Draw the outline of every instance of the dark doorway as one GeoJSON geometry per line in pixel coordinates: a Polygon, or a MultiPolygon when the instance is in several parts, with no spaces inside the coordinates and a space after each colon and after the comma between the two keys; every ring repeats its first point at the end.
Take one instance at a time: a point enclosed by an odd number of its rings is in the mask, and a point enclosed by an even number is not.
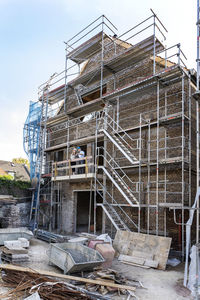
{"type": "Polygon", "coordinates": [[[60,151],[58,151],[54,152],[54,161],[57,162],[65,160],[64,159],[64,151],[62,150],[60,151]]]}
{"type": "MultiPolygon", "coordinates": [[[[79,191],[81,192],[77,192],[77,201],[76,222],[76,231],[79,232],[88,232],[89,221],[89,217],[90,197],[90,191],[79,191]]],[[[97,231],[101,231],[102,227],[102,208],[99,206],[97,206],[96,213],[96,229],[97,231]]],[[[94,192],[92,192],[91,203],[91,213],[90,232],[92,233],[94,229],[94,192]]],[[[102,201],[101,197],[97,194],[97,203],[102,203],[102,201]]]]}

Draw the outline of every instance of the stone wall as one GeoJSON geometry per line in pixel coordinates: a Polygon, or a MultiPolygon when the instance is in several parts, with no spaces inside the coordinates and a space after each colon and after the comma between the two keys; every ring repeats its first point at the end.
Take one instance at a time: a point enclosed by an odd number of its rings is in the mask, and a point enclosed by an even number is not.
{"type": "MultiPolygon", "coordinates": [[[[31,193],[27,188],[23,188],[21,187],[25,184],[22,182],[21,183],[17,182],[8,180],[0,180],[0,195],[12,195],[15,199],[15,203],[9,203],[9,199],[6,203],[5,199],[4,202],[0,202],[0,228],[17,227],[25,227],[29,225],[29,219],[31,203],[31,193]]],[[[26,186],[30,185],[26,182],[26,186]]]]}

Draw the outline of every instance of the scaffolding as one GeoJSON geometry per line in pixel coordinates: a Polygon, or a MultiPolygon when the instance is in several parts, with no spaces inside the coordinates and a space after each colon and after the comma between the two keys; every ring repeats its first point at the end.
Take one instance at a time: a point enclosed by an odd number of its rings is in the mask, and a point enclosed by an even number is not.
{"type": "Polygon", "coordinates": [[[166,29],[153,10],[151,16],[120,35],[116,34],[117,28],[103,15],[86,27],[65,43],[66,49],[65,70],[55,74],[46,82],[39,87],[39,102],[42,108],[42,117],[40,123],[40,140],[38,148],[39,182],[37,190],[37,203],[35,225],[41,223],[53,231],[55,223],[59,223],[59,230],[62,230],[62,207],[64,199],[63,183],[85,183],[89,184],[90,196],[94,193],[93,220],[91,216],[91,198],[88,231],[92,224],[94,233],[96,233],[96,211],[99,206],[102,210],[102,231],[108,231],[112,234],[119,229],[166,236],[170,233],[172,221],[177,227],[178,233],[177,242],[183,257],[185,246],[185,227],[188,211],[191,207],[197,185],[192,178],[196,176],[196,152],[192,150],[196,142],[193,132],[196,122],[194,114],[194,101],[192,94],[195,87],[194,81],[185,64],[186,58],[179,43],[171,47],[164,46],[166,29]],[[82,164],[76,158],[74,169],[85,168],[84,175],[73,174],[70,156],[72,146],[92,144],[82,164]],[[102,199],[101,204],[97,200],[97,196],[102,199]],[[59,150],[63,150],[61,157],[59,157],[59,150]],[[44,186],[39,185],[43,178],[44,186]],[[45,201],[48,211],[43,206],[45,201]],[[58,158],[54,158],[56,150],[58,158]]]}
{"type": "Polygon", "coordinates": [[[30,164],[30,176],[31,180],[35,177],[37,177],[40,175],[36,173],[36,166],[38,151],[39,137],[40,127],[41,111],[41,107],[40,103],[36,102],[30,102],[29,111],[29,112],[28,116],[24,125],[23,134],[23,140],[24,150],[28,157],[30,164]]]}

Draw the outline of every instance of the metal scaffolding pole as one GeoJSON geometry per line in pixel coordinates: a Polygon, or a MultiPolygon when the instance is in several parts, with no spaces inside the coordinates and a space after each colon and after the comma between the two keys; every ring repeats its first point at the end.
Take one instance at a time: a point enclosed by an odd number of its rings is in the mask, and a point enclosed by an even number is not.
{"type": "Polygon", "coordinates": [[[153,18],[153,33],[154,39],[153,54],[153,74],[157,73],[156,72],[156,63],[155,59],[156,55],[156,16],[154,13],[153,18]]]}
{"type": "MultiPolygon", "coordinates": [[[[104,205],[107,201],[106,202],[107,186],[107,177],[105,173],[103,173],[103,203],[104,205]]],[[[103,164],[105,169],[107,168],[107,137],[108,136],[104,135],[104,160],[103,164]]],[[[107,126],[108,118],[107,113],[108,115],[108,109],[106,106],[105,111],[104,124],[103,126],[105,130],[107,130],[107,126]]],[[[105,216],[105,212],[103,210],[102,215],[102,233],[105,233],[105,220],[106,220],[105,216]]]]}
{"type": "MultiPolygon", "coordinates": [[[[185,122],[185,112],[184,114],[185,106],[185,77],[183,74],[182,79],[182,125],[181,131],[182,130],[181,136],[182,134],[182,177],[182,208],[184,207],[185,197],[185,179],[184,175],[185,167],[185,160],[184,156],[185,146],[185,134],[184,130],[185,122]]],[[[181,225],[182,235],[182,239],[181,237],[182,243],[182,260],[184,260],[184,256],[185,240],[185,234],[184,213],[184,209],[182,209],[182,222],[181,220],[182,226],[181,225]]]]}
{"type": "Polygon", "coordinates": [[[141,162],[142,156],[141,158],[142,150],[142,116],[140,113],[140,121],[139,138],[139,199],[138,216],[138,232],[142,231],[141,230],[141,162]]]}
{"type": "Polygon", "coordinates": [[[199,92],[199,88],[200,66],[200,49],[199,45],[200,31],[200,13],[199,0],[197,0],[197,24],[196,22],[197,28],[197,61],[196,59],[197,65],[197,85],[196,83],[197,87],[197,92],[199,92]]]}
{"type": "Polygon", "coordinates": [[[158,235],[159,225],[159,190],[159,113],[160,101],[159,96],[160,90],[159,92],[160,87],[159,85],[159,81],[157,81],[157,130],[156,147],[156,235],[158,235]]]}
{"type": "Polygon", "coordinates": [[[98,134],[98,128],[99,124],[98,121],[99,121],[97,116],[96,120],[95,135],[94,152],[94,234],[96,234],[96,216],[97,200],[97,175],[98,169],[97,162],[98,164],[97,157],[97,148],[98,136],[97,138],[98,134]]]}
{"type": "MultiPolygon", "coordinates": [[[[196,179],[196,187],[198,190],[199,184],[199,103],[197,99],[196,104],[196,155],[197,159],[196,164],[196,170],[197,174],[196,179]]],[[[200,13],[199,0],[197,0],[197,43],[197,86],[197,93],[199,93],[199,85],[200,67],[200,50],[199,46],[200,30],[200,13]]],[[[199,199],[198,197],[197,204],[196,225],[196,244],[200,243],[199,242],[199,199]]]]}
{"type": "Polygon", "coordinates": [[[38,183],[37,198],[35,211],[34,222],[34,229],[37,227],[39,219],[40,194],[41,182],[41,176],[43,164],[44,152],[46,141],[46,123],[48,111],[48,85],[45,89],[44,87],[42,98],[42,115],[40,123],[40,134],[39,151],[39,155],[38,159],[39,163],[39,174],[38,183]],[[44,122],[44,125],[41,123],[44,122]]]}
{"type": "Polygon", "coordinates": [[[151,120],[149,118],[148,123],[148,158],[147,175],[147,205],[148,203],[147,212],[147,234],[149,234],[150,217],[150,177],[151,179],[150,172],[151,151],[151,129],[150,124],[151,120]]]}
{"type": "Polygon", "coordinates": [[[191,96],[192,98],[191,91],[191,75],[189,75],[188,86],[189,95],[188,112],[189,122],[189,126],[188,131],[189,129],[188,136],[188,141],[189,145],[188,145],[189,163],[189,172],[188,176],[189,176],[188,180],[189,188],[189,206],[190,208],[192,204],[191,197],[191,189],[192,179],[191,181],[192,162],[191,157],[192,159],[191,148],[192,131],[191,120],[191,96]]]}
{"type": "Polygon", "coordinates": [[[103,76],[104,60],[104,15],[102,15],[102,39],[101,44],[102,42],[101,49],[101,73],[100,88],[100,98],[102,98],[103,92],[103,76]]]}
{"type": "MultiPolygon", "coordinates": [[[[164,193],[164,201],[166,204],[167,200],[167,174],[166,165],[164,168],[164,190],[165,188],[164,193]]],[[[165,207],[164,212],[164,221],[163,219],[164,225],[164,235],[166,238],[167,230],[167,212],[165,207]]],[[[165,137],[164,142],[165,140],[165,161],[167,158],[167,128],[165,127],[164,129],[165,133],[165,137]]],[[[167,91],[165,91],[165,116],[167,116],[167,91]]]]}

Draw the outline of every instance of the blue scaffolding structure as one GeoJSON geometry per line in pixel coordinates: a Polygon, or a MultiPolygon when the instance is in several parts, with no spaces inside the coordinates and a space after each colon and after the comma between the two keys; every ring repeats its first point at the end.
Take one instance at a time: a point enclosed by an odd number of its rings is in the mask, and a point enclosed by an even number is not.
{"type": "Polygon", "coordinates": [[[24,150],[26,153],[29,159],[30,165],[30,175],[31,181],[34,177],[38,178],[39,176],[39,170],[36,169],[36,166],[39,153],[39,148],[38,150],[39,144],[40,128],[40,124],[42,113],[41,104],[37,102],[32,102],[31,100],[29,107],[29,113],[24,125],[23,134],[23,140],[24,150]]]}

